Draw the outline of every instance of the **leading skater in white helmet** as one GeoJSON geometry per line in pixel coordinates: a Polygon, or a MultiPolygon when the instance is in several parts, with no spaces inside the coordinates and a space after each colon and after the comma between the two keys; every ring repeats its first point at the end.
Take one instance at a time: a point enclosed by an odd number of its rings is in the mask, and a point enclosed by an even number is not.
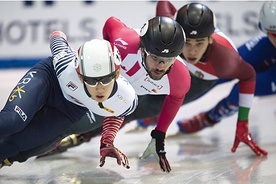
{"type": "Polygon", "coordinates": [[[54,31],[50,37],[50,47],[53,56],[46,59],[40,62],[30,69],[17,84],[11,93],[5,106],[0,113],[0,167],[4,166],[11,165],[13,161],[12,157],[24,151],[32,149],[41,145],[49,141],[55,143],[59,141],[63,138],[62,134],[89,112],[91,119],[91,123],[96,121],[95,115],[104,117],[101,122],[103,125],[102,135],[100,143],[100,166],[104,165],[107,156],[116,158],[119,165],[129,168],[128,158],[113,145],[114,139],[125,117],[134,111],[137,105],[137,97],[135,92],[131,85],[120,74],[120,69],[121,57],[116,47],[108,41],[95,39],[84,43],[79,49],[77,53],[71,48],[64,33],[60,31],[54,31]]]}

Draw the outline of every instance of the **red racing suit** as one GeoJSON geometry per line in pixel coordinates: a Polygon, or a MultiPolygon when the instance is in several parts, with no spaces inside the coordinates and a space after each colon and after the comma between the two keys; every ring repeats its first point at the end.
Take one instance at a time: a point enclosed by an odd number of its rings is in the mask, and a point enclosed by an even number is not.
{"type": "MultiPolygon", "coordinates": [[[[149,77],[147,72],[143,65],[141,50],[139,46],[140,42],[140,38],[138,33],[133,29],[128,27],[122,22],[118,19],[114,17],[110,17],[105,23],[103,30],[103,37],[107,40],[116,45],[119,50],[121,54],[122,59],[121,70],[121,75],[123,76],[130,82],[138,96],[147,95],[166,95],[163,104],[161,111],[160,116],[156,129],[162,132],[166,132],[168,128],[182,104],[184,100],[185,95],[188,91],[190,87],[190,75],[186,65],[180,57],[178,57],[170,69],[170,71],[166,74],[159,80],[154,80],[149,77]]],[[[154,101],[149,101],[148,104],[154,103],[154,101]]],[[[139,108],[140,101],[137,107],[139,108]]]]}
{"type": "MultiPolygon", "coordinates": [[[[224,34],[220,30],[216,29],[212,35],[214,42],[209,45],[208,49],[205,54],[202,58],[200,62],[196,63],[195,65],[187,64],[189,70],[194,76],[202,79],[207,81],[210,80],[215,80],[220,78],[231,79],[238,79],[239,91],[239,107],[238,120],[248,120],[249,112],[254,97],[256,74],[254,68],[249,64],[242,59],[238,53],[236,48],[230,39],[224,34]]],[[[177,10],[169,1],[159,1],[157,5],[157,9],[156,16],[167,16],[173,18],[177,10]]],[[[191,89],[197,87],[192,85],[191,89]]]]}

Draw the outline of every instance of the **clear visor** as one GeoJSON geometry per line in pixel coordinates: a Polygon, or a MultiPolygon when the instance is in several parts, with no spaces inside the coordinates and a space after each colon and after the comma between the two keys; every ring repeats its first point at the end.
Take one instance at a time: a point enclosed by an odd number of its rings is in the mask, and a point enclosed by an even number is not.
{"type": "Polygon", "coordinates": [[[144,51],[146,54],[146,55],[150,57],[152,61],[159,64],[159,63],[163,62],[165,64],[171,63],[174,62],[174,61],[176,57],[163,57],[157,56],[147,51],[146,50],[145,48],[144,51]]]}

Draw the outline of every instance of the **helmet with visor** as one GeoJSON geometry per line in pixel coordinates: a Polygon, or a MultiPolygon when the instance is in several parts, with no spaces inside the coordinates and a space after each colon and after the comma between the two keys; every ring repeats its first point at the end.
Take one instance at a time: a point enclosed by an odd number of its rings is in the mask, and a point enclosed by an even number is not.
{"type": "Polygon", "coordinates": [[[155,59],[162,58],[162,60],[166,61],[170,61],[181,53],[186,40],[185,39],[185,34],[183,28],[174,20],[170,18],[157,16],[151,19],[144,23],[144,24],[140,31],[140,39],[142,47],[143,47],[147,54],[152,54],[152,55],[155,59]]]}
{"type": "Polygon", "coordinates": [[[99,82],[104,86],[106,86],[111,83],[111,82],[116,76],[116,70],[120,68],[121,61],[121,57],[119,52],[116,46],[105,40],[93,39],[93,40],[86,42],[79,48],[78,53],[78,58],[76,61],[76,69],[78,73],[86,84],[92,87],[96,87],[99,82]]]}

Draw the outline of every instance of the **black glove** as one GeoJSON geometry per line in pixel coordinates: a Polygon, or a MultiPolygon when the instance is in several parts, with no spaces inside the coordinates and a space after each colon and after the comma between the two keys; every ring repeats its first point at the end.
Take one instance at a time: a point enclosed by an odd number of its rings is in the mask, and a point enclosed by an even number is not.
{"type": "Polygon", "coordinates": [[[161,168],[164,172],[170,172],[171,170],[170,164],[169,163],[165,155],[166,154],[165,150],[165,146],[164,142],[166,133],[161,132],[157,130],[153,130],[151,133],[152,139],[148,146],[141,157],[140,158],[140,159],[144,159],[148,157],[149,155],[153,154],[158,161],[159,159],[159,164],[161,168]]]}

